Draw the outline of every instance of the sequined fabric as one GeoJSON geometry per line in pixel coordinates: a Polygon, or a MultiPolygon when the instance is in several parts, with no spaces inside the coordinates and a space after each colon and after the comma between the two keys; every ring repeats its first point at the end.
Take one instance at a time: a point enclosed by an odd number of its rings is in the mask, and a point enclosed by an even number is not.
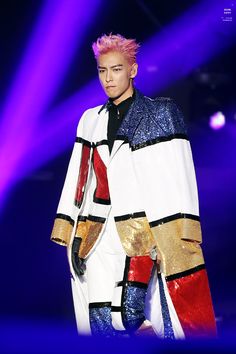
{"type": "MultiPolygon", "coordinates": [[[[92,221],[87,219],[85,223],[83,221],[83,233],[82,238],[83,238],[80,249],[79,254],[80,258],[86,258],[86,257],[92,248],[99,236],[103,226],[103,223],[98,222],[96,221],[92,221]]],[[[76,236],[81,236],[79,235],[78,235],[78,231],[76,236]]]]}
{"type": "Polygon", "coordinates": [[[161,276],[160,272],[158,275],[158,277],[159,289],[161,305],[162,310],[162,314],[164,326],[164,338],[169,339],[175,339],[171,320],[168,307],[167,301],[165,295],[163,282],[161,276]]]}
{"type": "Polygon", "coordinates": [[[54,222],[54,224],[51,236],[51,240],[61,245],[67,246],[69,244],[71,235],[73,228],[73,223],[72,219],[68,218],[59,217],[57,216],[54,222]]]}
{"type": "Polygon", "coordinates": [[[195,272],[193,268],[193,273],[167,282],[168,289],[170,294],[179,319],[183,328],[186,338],[197,337],[212,337],[216,336],[216,326],[214,313],[208,281],[207,274],[205,269],[195,272]]]}
{"type": "Polygon", "coordinates": [[[150,279],[154,263],[153,263],[152,259],[148,256],[139,256],[135,257],[132,257],[130,260],[128,275],[127,279],[128,281],[139,282],[146,284],[148,284],[150,279]]]}
{"type": "Polygon", "coordinates": [[[127,330],[131,332],[135,332],[141,325],[144,322],[145,318],[144,312],[145,304],[145,296],[146,298],[147,289],[134,286],[130,286],[126,285],[124,288],[123,296],[122,311],[122,319],[124,326],[127,330]]]}
{"type": "Polygon", "coordinates": [[[88,232],[88,223],[86,221],[87,218],[85,216],[85,220],[82,220],[78,221],[76,231],[76,237],[79,237],[83,239],[87,236],[88,232]]]}
{"type": "Polygon", "coordinates": [[[149,254],[150,250],[154,247],[155,241],[153,236],[150,230],[149,224],[146,217],[141,217],[139,218],[131,218],[127,220],[121,221],[117,221],[116,224],[117,230],[121,240],[122,245],[127,255],[131,257],[138,256],[143,256],[149,254]]]}
{"type": "Polygon", "coordinates": [[[175,218],[168,220],[168,218],[163,219],[159,221],[159,220],[150,223],[150,226],[153,227],[158,226],[156,230],[159,235],[159,236],[156,237],[165,237],[166,234],[173,234],[178,235],[179,238],[189,240],[196,241],[199,243],[203,242],[202,241],[202,235],[200,222],[199,220],[195,220],[188,217],[184,214],[178,213],[180,214],[176,214],[176,218],[175,218]]]}
{"type": "Polygon", "coordinates": [[[200,265],[204,263],[201,247],[199,243],[201,240],[201,234],[199,233],[200,225],[198,221],[189,220],[189,224],[187,219],[180,219],[178,220],[174,220],[151,228],[153,234],[156,240],[157,246],[161,260],[161,268],[166,277],[167,276],[182,272],[200,265]]]}
{"type": "Polygon", "coordinates": [[[142,147],[149,141],[165,137],[163,138],[179,135],[183,138],[187,138],[187,131],[181,111],[179,110],[174,101],[168,98],[157,98],[154,100],[144,96],[136,89],[136,95],[134,100],[117,133],[118,136],[128,140],[132,148],[135,149],[139,146],[142,147]]]}
{"type": "Polygon", "coordinates": [[[82,153],[80,165],[79,173],[75,198],[75,205],[79,207],[81,206],[84,194],[84,192],[87,181],[89,166],[90,151],[90,147],[84,144],[82,148],[82,153]]]}
{"type": "Polygon", "coordinates": [[[109,306],[103,306],[105,307],[89,308],[89,314],[90,326],[92,334],[98,336],[111,337],[115,335],[115,333],[114,329],[112,325],[111,312],[111,307],[109,306]]]}
{"type": "Polygon", "coordinates": [[[106,167],[99,154],[97,148],[94,148],[93,153],[93,164],[95,175],[96,175],[97,183],[96,189],[94,195],[94,202],[99,203],[106,204],[110,204],[110,199],[108,183],[107,176],[107,172],[106,167]]]}

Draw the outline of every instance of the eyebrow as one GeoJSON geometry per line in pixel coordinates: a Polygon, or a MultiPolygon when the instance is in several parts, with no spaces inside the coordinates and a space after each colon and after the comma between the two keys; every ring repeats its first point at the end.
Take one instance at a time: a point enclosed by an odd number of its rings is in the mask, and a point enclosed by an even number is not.
{"type": "MultiPolygon", "coordinates": [[[[120,67],[124,66],[122,65],[124,64],[117,64],[112,66],[111,67],[111,68],[120,67]]],[[[106,67],[100,66],[96,67],[99,69],[106,69],[106,67]]]]}

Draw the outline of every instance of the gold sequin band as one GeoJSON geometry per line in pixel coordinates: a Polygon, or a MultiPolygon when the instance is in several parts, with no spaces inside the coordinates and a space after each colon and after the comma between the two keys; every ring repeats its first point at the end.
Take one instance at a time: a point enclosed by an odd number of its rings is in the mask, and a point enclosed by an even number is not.
{"type": "Polygon", "coordinates": [[[105,219],[92,216],[87,216],[89,217],[85,220],[79,220],[77,225],[76,232],[76,237],[81,237],[82,241],[79,252],[79,256],[82,258],[86,258],[86,257],[90,251],[97,240],[102,230],[103,225],[105,221],[105,219]]]}
{"type": "Polygon", "coordinates": [[[155,245],[155,240],[152,234],[147,218],[145,216],[141,217],[131,217],[126,220],[122,220],[122,217],[115,217],[116,226],[123,247],[126,253],[129,257],[149,255],[150,251],[155,245]]]}
{"type": "Polygon", "coordinates": [[[73,228],[74,222],[69,216],[62,214],[57,214],[54,224],[51,236],[51,240],[61,245],[66,246],[69,244],[71,235],[73,228]]]}
{"type": "MultiPolygon", "coordinates": [[[[182,272],[200,265],[204,264],[203,256],[200,244],[202,240],[200,221],[184,217],[154,226],[150,227],[155,238],[157,246],[157,250],[161,259],[161,268],[166,277],[178,273],[182,272]]],[[[152,226],[155,223],[151,223],[152,226]]]]}

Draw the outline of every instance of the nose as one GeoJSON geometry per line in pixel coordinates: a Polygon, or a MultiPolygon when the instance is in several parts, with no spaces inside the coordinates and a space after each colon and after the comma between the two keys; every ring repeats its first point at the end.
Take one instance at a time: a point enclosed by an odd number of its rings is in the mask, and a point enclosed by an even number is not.
{"type": "Polygon", "coordinates": [[[107,82],[108,82],[112,80],[112,75],[110,71],[108,70],[106,74],[106,79],[105,77],[106,81],[107,82]]]}

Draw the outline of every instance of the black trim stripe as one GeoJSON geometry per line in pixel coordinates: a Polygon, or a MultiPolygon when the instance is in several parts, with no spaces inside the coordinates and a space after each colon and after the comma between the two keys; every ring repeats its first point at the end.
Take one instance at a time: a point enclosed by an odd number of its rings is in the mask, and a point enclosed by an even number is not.
{"type": "Polygon", "coordinates": [[[84,222],[85,222],[87,218],[86,216],[80,215],[79,215],[77,219],[77,222],[81,222],[79,221],[84,222]]]}
{"type": "Polygon", "coordinates": [[[80,208],[80,207],[82,204],[83,199],[79,200],[81,201],[74,200],[74,205],[79,208],[80,208]]]}
{"type": "Polygon", "coordinates": [[[93,303],[89,303],[89,309],[95,308],[110,307],[111,307],[111,302],[95,302],[93,303]]]}
{"type": "Polygon", "coordinates": [[[68,244],[63,240],[59,238],[53,237],[50,239],[61,244],[66,245],[68,244]]]}
{"type": "Polygon", "coordinates": [[[93,199],[94,203],[106,205],[110,205],[111,203],[110,199],[107,200],[100,198],[95,197],[95,194],[93,199]]]}
{"type": "Polygon", "coordinates": [[[115,217],[114,218],[116,222],[121,221],[122,221],[135,218],[144,217],[146,216],[146,214],[143,210],[142,212],[136,212],[131,214],[127,214],[115,217]]]}
{"type": "Polygon", "coordinates": [[[102,140],[92,144],[93,148],[103,145],[108,145],[108,140],[104,140],[106,139],[102,140]]]}
{"type": "Polygon", "coordinates": [[[105,220],[105,218],[92,215],[88,215],[87,219],[91,221],[102,223],[105,223],[106,218],[105,220]]]}
{"type": "MultiPolygon", "coordinates": [[[[121,300],[121,316],[122,322],[125,328],[125,311],[124,306],[126,295],[126,287],[122,287],[121,300]]],[[[128,274],[130,266],[131,258],[131,257],[126,256],[125,265],[124,273],[123,277],[123,281],[124,283],[127,282],[128,278],[128,274]]]]}
{"type": "Polygon", "coordinates": [[[122,286],[126,287],[129,286],[134,287],[143,288],[147,289],[148,285],[144,283],[140,282],[132,281],[121,281],[117,283],[117,287],[122,286]]]}
{"type": "Polygon", "coordinates": [[[164,218],[153,221],[149,223],[150,227],[153,227],[158,226],[177,219],[184,218],[193,220],[200,221],[200,217],[196,215],[184,213],[177,213],[164,218]]]}
{"type": "Polygon", "coordinates": [[[174,139],[180,139],[189,140],[188,136],[186,134],[182,134],[180,133],[178,134],[173,134],[168,136],[160,137],[146,141],[142,143],[134,145],[131,145],[131,150],[134,151],[135,151],[142,148],[153,145],[158,143],[170,141],[174,139]]]}
{"type": "Polygon", "coordinates": [[[85,145],[89,147],[93,146],[92,145],[92,143],[80,137],[76,137],[76,140],[74,140],[78,143],[84,144],[85,145]]]}
{"type": "Polygon", "coordinates": [[[57,215],[56,213],[56,218],[65,220],[69,222],[73,227],[74,225],[74,220],[69,216],[65,214],[58,213],[57,215]]]}
{"type": "MultiPolygon", "coordinates": [[[[92,147],[95,148],[102,145],[108,145],[108,140],[102,139],[104,140],[99,141],[95,143],[95,142],[92,143],[92,147]]],[[[117,140],[121,140],[125,142],[126,143],[128,143],[129,142],[127,138],[119,135],[117,135],[115,139],[115,141],[117,140]]]]}
{"type": "Polygon", "coordinates": [[[104,103],[98,112],[99,115],[103,109],[107,108],[107,103],[108,102],[104,103]]]}
{"type": "Polygon", "coordinates": [[[206,268],[204,263],[200,265],[185,271],[181,272],[168,276],[165,277],[166,281],[170,281],[184,277],[190,275],[206,268]]]}
{"type": "Polygon", "coordinates": [[[111,306],[111,311],[114,312],[121,312],[121,306],[111,306]]]}
{"type": "Polygon", "coordinates": [[[123,281],[126,282],[128,278],[128,274],[130,266],[131,257],[126,256],[125,265],[124,273],[123,277],[123,281]]]}

